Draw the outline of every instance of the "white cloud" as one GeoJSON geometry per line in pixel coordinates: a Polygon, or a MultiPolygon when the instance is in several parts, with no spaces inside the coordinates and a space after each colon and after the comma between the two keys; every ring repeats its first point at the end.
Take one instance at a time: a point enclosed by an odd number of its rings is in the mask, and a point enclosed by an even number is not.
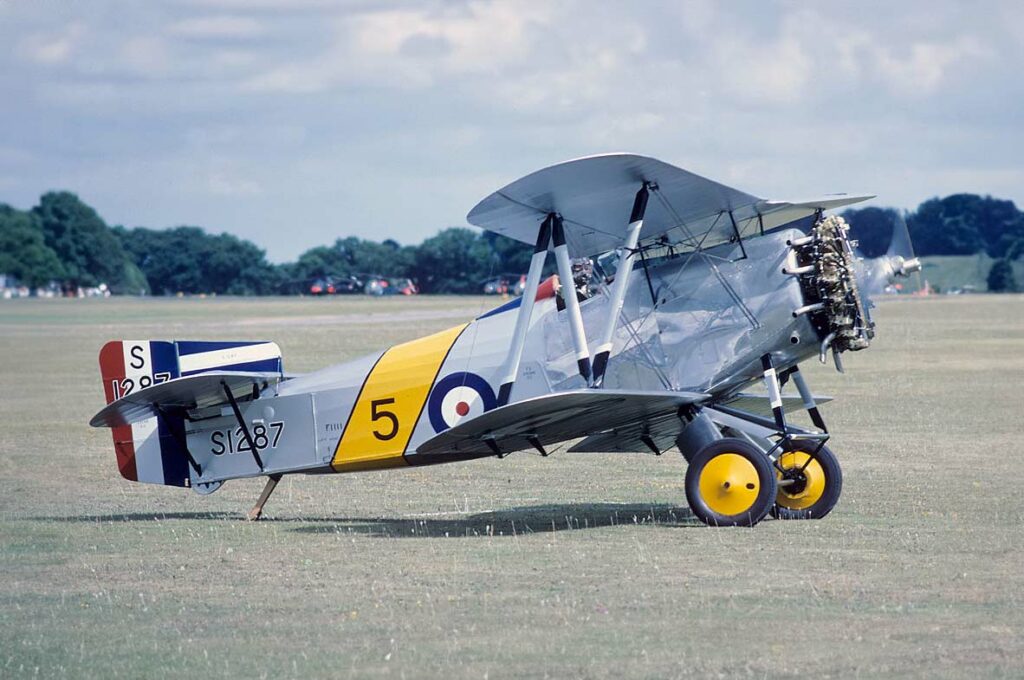
{"type": "Polygon", "coordinates": [[[214,170],[207,177],[207,187],[210,193],[219,196],[252,196],[260,193],[260,185],[255,181],[238,176],[234,176],[223,170],[214,170]]]}
{"type": "Polygon", "coordinates": [[[428,38],[445,43],[449,47],[438,59],[448,73],[470,73],[488,71],[520,61],[531,55],[530,24],[546,24],[553,12],[542,3],[524,2],[486,2],[477,0],[462,6],[441,7],[435,10],[407,9],[370,12],[356,17],[351,24],[354,52],[360,56],[406,59],[403,51],[410,40],[428,38]]]}
{"type": "Polygon", "coordinates": [[[893,94],[918,96],[933,94],[946,82],[949,72],[960,66],[969,66],[972,61],[981,60],[992,56],[991,50],[972,36],[962,36],[952,42],[915,42],[910,45],[909,53],[902,57],[894,50],[876,45],[870,50],[878,73],[893,94]]]}
{"type": "Polygon", "coordinates": [[[167,44],[160,38],[148,36],[131,37],[120,46],[118,64],[123,71],[147,77],[158,77],[167,74],[174,66],[175,61],[167,44]]]}
{"type": "Polygon", "coordinates": [[[473,1],[463,5],[442,5],[425,8],[370,10],[343,17],[336,22],[330,47],[322,54],[276,66],[250,79],[245,85],[246,90],[302,93],[319,92],[352,85],[369,85],[386,88],[424,88],[456,76],[498,72],[504,68],[513,68],[536,57],[535,40],[530,28],[551,22],[552,11],[541,3],[473,1]]]}
{"type": "Polygon", "coordinates": [[[37,33],[29,36],[23,40],[19,46],[19,53],[28,60],[39,64],[50,65],[60,64],[68,61],[86,34],[85,26],[81,23],[76,22],[70,24],[55,32],[49,33],[37,33]]]}
{"type": "Polygon", "coordinates": [[[197,153],[213,148],[243,148],[251,143],[251,140],[258,137],[262,145],[269,147],[289,147],[305,142],[307,135],[307,130],[301,126],[292,124],[257,124],[239,122],[235,123],[191,127],[185,131],[184,139],[197,153]]]}
{"type": "Polygon", "coordinates": [[[262,23],[250,17],[237,15],[213,15],[186,19],[171,24],[168,28],[169,34],[190,38],[249,38],[265,34],[265,28],[262,23]]]}
{"type": "Polygon", "coordinates": [[[723,80],[732,95],[744,100],[763,104],[793,103],[806,94],[812,68],[812,60],[804,49],[805,40],[802,36],[789,34],[773,41],[765,40],[748,41],[742,37],[724,39],[715,43],[717,50],[715,54],[721,69],[723,80]]]}
{"type": "Polygon", "coordinates": [[[780,196],[841,190],[877,190],[885,202],[908,207],[930,194],[961,188],[1024,198],[1012,159],[1024,154],[1024,133],[1016,114],[1024,94],[1024,12],[1016,2],[996,3],[985,12],[948,0],[860,3],[667,2],[621,3],[454,0],[351,0],[347,3],[237,0],[66,3],[58,13],[47,4],[1,2],[0,40],[16,49],[0,55],[0,91],[15,93],[4,102],[5,131],[33,160],[22,164],[0,155],[0,171],[8,181],[0,200],[29,205],[47,188],[64,185],[95,201],[113,222],[160,225],[183,219],[238,229],[242,236],[262,237],[274,258],[286,258],[342,229],[370,237],[385,235],[415,242],[441,225],[459,223],[475,199],[516,176],[558,160],[609,150],[632,150],[653,155],[755,193],[780,196]],[[290,221],[304,224],[301,238],[282,226],[290,221]]]}

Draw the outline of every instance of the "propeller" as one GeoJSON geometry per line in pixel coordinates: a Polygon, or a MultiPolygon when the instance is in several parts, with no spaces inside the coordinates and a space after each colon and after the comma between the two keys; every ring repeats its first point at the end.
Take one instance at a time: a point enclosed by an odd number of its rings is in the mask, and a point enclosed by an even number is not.
{"type": "Polygon", "coordinates": [[[895,277],[908,277],[913,273],[919,272],[922,266],[920,261],[915,255],[908,227],[903,216],[898,214],[894,226],[892,238],[886,256],[890,259],[890,263],[895,277]]]}
{"type": "Polygon", "coordinates": [[[894,224],[889,247],[885,255],[874,258],[861,258],[858,275],[859,287],[870,296],[884,293],[887,287],[896,283],[900,279],[921,271],[921,262],[915,255],[907,224],[902,215],[897,214],[894,224]]]}

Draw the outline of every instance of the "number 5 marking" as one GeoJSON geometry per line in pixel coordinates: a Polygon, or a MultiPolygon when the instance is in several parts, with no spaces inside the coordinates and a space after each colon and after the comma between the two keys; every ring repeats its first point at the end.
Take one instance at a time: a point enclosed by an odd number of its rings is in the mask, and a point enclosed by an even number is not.
{"type": "Polygon", "coordinates": [[[383,419],[390,420],[391,424],[390,432],[382,432],[374,429],[373,434],[378,440],[385,441],[392,439],[397,435],[399,428],[399,422],[397,416],[392,412],[378,408],[383,405],[394,404],[395,398],[386,398],[371,401],[371,420],[376,421],[383,419]]]}

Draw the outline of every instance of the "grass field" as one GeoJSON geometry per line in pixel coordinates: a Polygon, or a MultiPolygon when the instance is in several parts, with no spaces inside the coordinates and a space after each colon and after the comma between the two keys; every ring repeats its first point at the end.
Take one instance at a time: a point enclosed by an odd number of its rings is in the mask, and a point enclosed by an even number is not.
{"type": "Polygon", "coordinates": [[[325,477],[286,477],[268,507],[269,521],[249,525],[239,519],[261,490],[260,480],[231,481],[214,496],[123,481],[117,472],[108,431],[88,429],[86,421],[103,404],[95,353],[108,338],[274,339],[282,346],[288,370],[305,371],[451,325],[497,302],[478,298],[199,300],[25,300],[0,303],[0,677],[473,677],[882,676],[1019,677],[1024,675],[1024,449],[1024,297],[971,296],[882,302],[876,312],[880,337],[867,352],[846,355],[847,375],[814,364],[807,376],[817,391],[838,397],[825,411],[845,476],[844,498],[828,519],[810,522],[765,521],[754,529],[709,529],[690,520],[683,493],[684,463],[678,455],[519,455],[449,466],[325,477]]]}
{"type": "MultiPolygon", "coordinates": [[[[921,258],[923,266],[921,278],[928,281],[930,285],[943,292],[959,288],[971,287],[978,292],[987,291],[987,277],[995,260],[983,252],[976,255],[946,256],[930,256],[921,258]]],[[[1018,284],[1024,282],[1024,258],[1017,258],[1012,264],[1018,284]]],[[[910,289],[916,289],[918,277],[914,276],[908,284],[910,289]]]]}

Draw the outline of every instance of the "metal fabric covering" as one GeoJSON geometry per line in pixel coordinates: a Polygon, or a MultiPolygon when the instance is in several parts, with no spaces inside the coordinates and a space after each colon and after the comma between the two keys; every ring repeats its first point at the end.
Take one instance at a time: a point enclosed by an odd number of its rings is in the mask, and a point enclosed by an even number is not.
{"type": "Polygon", "coordinates": [[[854,203],[871,197],[838,194],[805,201],[768,201],[727,186],[650,157],[621,153],[586,157],[557,164],[530,174],[507,185],[480,201],[466,217],[470,224],[531,244],[535,242],[541,221],[550,213],[557,213],[563,217],[568,245],[573,256],[591,256],[620,247],[624,241],[635,194],[645,181],[657,187],[651,194],[640,237],[642,243],[666,234],[670,242],[684,248],[707,247],[734,239],[738,232],[744,236],[751,236],[824,210],[854,203]]]}
{"type": "Polygon", "coordinates": [[[534,438],[544,446],[621,427],[640,424],[650,420],[676,416],[680,407],[705,401],[710,396],[702,393],[657,391],[599,390],[584,389],[553,393],[513,403],[488,412],[439,434],[418,447],[417,453],[423,456],[434,454],[491,454],[495,445],[501,453],[528,449],[535,445],[529,439],[534,438]]]}

